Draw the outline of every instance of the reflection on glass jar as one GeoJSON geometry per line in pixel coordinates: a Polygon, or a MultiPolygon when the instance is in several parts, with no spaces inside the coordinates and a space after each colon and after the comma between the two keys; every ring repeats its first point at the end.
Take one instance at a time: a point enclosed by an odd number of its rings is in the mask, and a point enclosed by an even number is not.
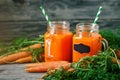
{"type": "Polygon", "coordinates": [[[97,51],[100,51],[102,47],[102,37],[99,33],[99,27],[96,23],[96,25],[94,25],[91,23],[83,24],[85,23],[80,23],[76,25],[76,33],[73,37],[73,55],[72,59],[73,57],[73,62],[77,61],[82,58],[86,56],[90,56],[95,55],[99,52],[97,51]]]}
{"type": "Polygon", "coordinates": [[[44,35],[45,45],[45,61],[57,61],[61,60],[70,61],[72,60],[72,37],[73,35],[71,31],[70,33],[70,26],[69,22],[63,21],[54,21],[50,22],[48,26],[47,31],[44,35]]]}

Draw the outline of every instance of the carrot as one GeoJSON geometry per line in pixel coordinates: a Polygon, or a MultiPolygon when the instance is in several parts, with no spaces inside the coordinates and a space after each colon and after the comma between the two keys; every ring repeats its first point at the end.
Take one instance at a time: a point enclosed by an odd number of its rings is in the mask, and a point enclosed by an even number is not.
{"type": "Polygon", "coordinates": [[[53,61],[51,62],[46,62],[38,63],[28,64],[26,65],[27,69],[24,69],[28,72],[45,72],[50,69],[59,69],[61,66],[65,68],[65,69],[69,69],[70,63],[66,61],[53,61]]]}
{"type": "Polygon", "coordinates": [[[13,62],[17,60],[18,59],[30,56],[32,53],[27,51],[24,51],[24,50],[27,50],[29,48],[36,49],[37,48],[41,48],[43,46],[40,44],[35,44],[33,45],[32,45],[28,47],[27,47],[20,49],[23,50],[23,51],[19,52],[17,52],[13,54],[6,56],[5,56],[1,58],[0,56],[0,64],[3,64],[13,62]]]}
{"type": "Polygon", "coordinates": [[[28,57],[18,59],[14,62],[19,63],[25,63],[32,62],[32,56],[28,56],[28,57]]]}
{"type": "Polygon", "coordinates": [[[32,52],[17,52],[19,53],[9,55],[4,57],[0,59],[0,64],[3,64],[15,61],[15,60],[26,57],[32,54],[30,53],[32,52]]]}
{"type": "Polygon", "coordinates": [[[27,50],[29,48],[35,49],[38,48],[42,48],[42,45],[40,44],[35,44],[28,47],[23,48],[20,50],[27,50]]]}
{"type": "Polygon", "coordinates": [[[120,58],[120,50],[115,50],[115,52],[118,58],[120,58]]]}
{"type": "Polygon", "coordinates": [[[56,65],[59,63],[63,64],[68,63],[70,62],[66,61],[49,61],[51,62],[46,62],[36,63],[26,64],[25,67],[27,68],[39,66],[44,66],[53,64],[56,65]]]}
{"type": "Polygon", "coordinates": [[[119,59],[117,60],[116,58],[112,58],[112,62],[118,64],[120,64],[120,60],[119,59]]]}

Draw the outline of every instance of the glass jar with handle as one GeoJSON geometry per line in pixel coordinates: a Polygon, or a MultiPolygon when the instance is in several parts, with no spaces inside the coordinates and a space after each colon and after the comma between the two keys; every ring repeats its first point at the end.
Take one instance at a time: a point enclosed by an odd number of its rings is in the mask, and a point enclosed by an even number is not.
{"type": "Polygon", "coordinates": [[[82,58],[86,56],[90,56],[97,55],[98,52],[102,50],[102,43],[105,43],[106,47],[108,45],[107,40],[106,42],[104,38],[102,38],[102,37],[99,33],[99,26],[97,24],[87,23],[80,23],[76,25],[76,33],[73,37],[73,51],[72,56],[73,54],[72,59],[72,61],[75,62],[82,58]]]}
{"type": "Polygon", "coordinates": [[[65,21],[53,21],[51,22],[50,22],[48,26],[47,31],[44,35],[45,45],[45,61],[60,61],[58,60],[72,61],[72,37],[73,35],[71,31],[70,33],[70,26],[69,22],[65,21]]]}

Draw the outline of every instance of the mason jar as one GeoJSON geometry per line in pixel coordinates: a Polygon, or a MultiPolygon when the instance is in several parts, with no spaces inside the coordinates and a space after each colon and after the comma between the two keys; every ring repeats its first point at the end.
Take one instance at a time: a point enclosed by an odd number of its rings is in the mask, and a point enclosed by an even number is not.
{"type": "Polygon", "coordinates": [[[75,62],[86,56],[98,55],[97,54],[100,50],[101,52],[102,46],[102,37],[99,33],[99,27],[96,23],[96,25],[91,23],[78,23],[76,26],[76,33],[73,37],[73,51],[72,56],[73,54],[72,59],[72,61],[75,62]]]}
{"type": "Polygon", "coordinates": [[[70,30],[70,23],[66,21],[53,21],[49,23],[47,28],[47,32],[44,34],[45,50],[45,61],[58,61],[62,60],[67,61],[72,61],[72,39],[73,35],[71,31],[70,30]]]}

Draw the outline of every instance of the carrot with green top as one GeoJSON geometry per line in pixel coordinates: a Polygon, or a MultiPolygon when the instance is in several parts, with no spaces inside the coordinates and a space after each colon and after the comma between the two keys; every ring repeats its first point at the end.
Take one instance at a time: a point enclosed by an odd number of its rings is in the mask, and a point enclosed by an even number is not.
{"type": "Polygon", "coordinates": [[[17,52],[19,53],[9,55],[1,58],[0,60],[0,64],[10,63],[13,62],[18,59],[26,57],[32,54],[30,53],[32,52],[17,52]]]}
{"type": "Polygon", "coordinates": [[[28,47],[24,48],[22,48],[20,52],[18,52],[5,56],[1,58],[0,59],[0,64],[10,63],[16,61],[18,59],[27,57],[31,55],[32,53],[29,51],[24,51],[27,50],[29,48],[34,49],[38,48],[42,48],[42,45],[40,44],[35,44],[28,47]]]}

